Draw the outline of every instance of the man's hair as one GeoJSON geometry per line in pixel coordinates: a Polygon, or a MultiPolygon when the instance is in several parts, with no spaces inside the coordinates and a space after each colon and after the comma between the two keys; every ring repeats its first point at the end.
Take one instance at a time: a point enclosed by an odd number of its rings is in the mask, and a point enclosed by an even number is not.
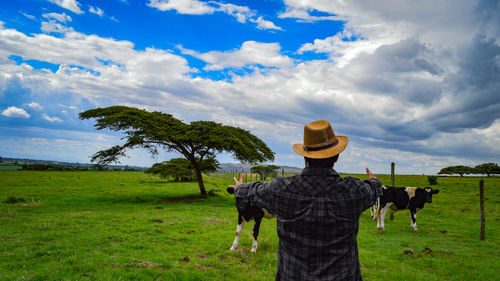
{"type": "Polygon", "coordinates": [[[323,159],[314,159],[306,157],[303,158],[305,158],[306,166],[311,167],[318,167],[333,168],[333,167],[336,161],[337,162],[339,155],[337,155],[332,157],[323,159]]]}

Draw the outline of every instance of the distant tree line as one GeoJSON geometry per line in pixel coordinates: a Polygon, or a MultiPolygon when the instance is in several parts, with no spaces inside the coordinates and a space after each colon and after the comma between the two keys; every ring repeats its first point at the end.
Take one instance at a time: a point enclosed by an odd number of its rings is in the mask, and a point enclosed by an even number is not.
{"type": "Polygon", "coordinates": [[[491,174],[500,174],[500,167],[498,164],[494,163],[484,163],[474,167],[462,166],[464,165],[456,166],[450,166],[442,169],[437,173],[440,174],[457,174],[463,177],[463,175],[468,174],[486,174],[488,178],[491,174]]]}
{"type": "Polygon", "coordinates": [[[74,165],[65,165],[43,164],[25,164],[21,165],[21,170],[27,170],[50,171],[140,171],[141,169],[126,166],[122,167],[116,166],[111,166],[89,165],[84,165],[80,166],[74,165]]]}

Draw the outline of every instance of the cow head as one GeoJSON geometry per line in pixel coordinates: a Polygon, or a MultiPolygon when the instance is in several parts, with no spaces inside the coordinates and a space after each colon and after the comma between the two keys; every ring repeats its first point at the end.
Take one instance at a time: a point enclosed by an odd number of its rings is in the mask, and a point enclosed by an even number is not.
{"type": "Polygon", "coordinates": [[[432,203],[432,194],[436,194],[439,193],[439,190],[433,190],[432,188],[428,187],[426,187],[425,189],[426,193],[425,191],[426,199],[426,203],[432,203]]]}

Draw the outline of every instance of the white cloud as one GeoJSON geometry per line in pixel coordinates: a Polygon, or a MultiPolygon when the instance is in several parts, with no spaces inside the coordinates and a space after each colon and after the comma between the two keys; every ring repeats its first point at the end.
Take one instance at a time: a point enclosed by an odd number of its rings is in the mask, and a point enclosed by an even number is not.
{"type": "Polygon", "coordinates": [[[73,105],[70,106],[66,105],[60,104],[57,106],[70,109],[75,110],[77,109],[77,107],[73,105]]]}
{"type": "Polygon", "coordinates": [[[42,118],[50,122],[59,122],[59,123],[63,122],[60,118],[56,117],[51,117],[46,114],[44,114],[43,113],[42,118]]]}
{"type": "Polygon", "coordinates": [[[286,56],[280,54],[281,46],[277,43],[263,43],[252,41],[245,41],[242,45],[240,49],[223,52],[217,51],[213,51],[205,53],[200,53],[180,47],[182,52],[200,59],[210,64],[204,68],[207,70],[219,70],[234,67],[239,68],[251,65],[261,65],[265,67],[272,67],[285,68],[293,65],[293,60],[286,56]]]}
{"type": "Polygon", "coordinates": [[[228,3],[222,3],[215,1],[202,2],[197,0],[150,0],[147,4],[150,7],[155,8],[161,11],[175,10],[178,13],[182,14],[199,15],[212,14],[215,12],[222,12],[236,18],[239,23],[246,23],[248,19],[252,22],[257,23],[257,28],[267,30],[282,30],[282,28],[267,20],[264,20],[262,16],[256,18],[256,12],[245,6],[240,6],[228,3]]]}
{"type": "Polygon", "coordinates": [[[21,11],[18,13],[20,13],[27,18],[31,20],[36,20],[36,17],[32,15],[25,13],[21,11]]]}
{"type": "Polygon", "coordinates": [[[56,13],[48,13],[41,15],[45,18],[49,20],[55,20],[60,22],[63,23],[71,22],[72,20],[72,18],[64,13],[60,14],[56,13]]]}
{"type": "Polygon", "coordinates": [[[212,1],[209,3],[219,6],[216,11],[220,11],[229,15],[230,15],[234,16],[237,20],[238,22],[242,23],[246,23],[247,19],[254,17],[255,17],[255,12],[249,9],[248,7],[244,6],[239,6],[232,4],[227,3],[227,4],[212,1]]]}
{"type": "Polygon", "coordinates": [[[64,33],[73,31],[73,28],[65,26],[65,24],[72,21],[72,18],[64,13],[60,14],[56,13],[47,13],[42,15],[45,18],[49,20],[45,22],[42,22],[41,26],[41,30],[46,33],[64,33]]]}
{"type": "Polygon", "coordinates": [[[30,108],[36,110],[40,110],[44,108],[39,104],[35,102],[31,102],[31,103],[27,105],[30,108]]]}
{"type": "Polygon", "coordinates": [[[312,22],[316,21],[329,20],[338,21],[343,20],[345,19],[334,15],[326,16],[311,16],[307,9],[292,7],[287,7],[286,11],[278,15],[279,18],[293,18],[300,19],[300,21],[312,22]]]}
{"type": "MultiPolygon", "coordinates": [[[[369,40],[389,40],[393,43],[411,37],[417,36],[425,42],[437,42],[451,46],[459,42],[466,42],[475,36],[477,32],[494,22],[493,15],[498,8],[496,4],[491,3],[491,8],[486,4],[471,0],[462,1],[450,8],[454,2],[450,1],[443,1],[437,2],[430,0],[416,2],[407,0],[394,2],[390,4],[384,5],[371,1],[313,0],[308,1],[294,0],[284,0],[288,10],[317,11],[334,15],[346,21],[346,29],[351,30],[369,40]],[[484,10],[490,11],[490,17],[483,16],[484,10]]],[[[495,29],[499,31],[500,27],[495,29]]]]}
{"type": "Polygon", "coordinates": [[[16,106],[11,106],[9,107],[3,111],[1,115],[12,118],[30,118],[30,116],[24,109],[15,107],[16,106]]]}
{"type": "Polygon", "coordinates": [[[41,30],[46,33],[65,33],[74,31],[72,27],[68,27],[56,22],[52,20],[48,22],[42,22],[41,26],[41,30]]]}
{"type": "Polygon", "coordinates": [[[99,16],[102,17],[104,14],[103,10],[98,7],[89,6],[89,12],[90,12],[99,16]]]}
{"type": "Polygon", "coordinates": [[[259,29],[267,29],[280,30],[284,30],[280,27],[275,25],[273,22],[269,21],[263,19],[263,17],[259,17],[256,19],[251,19],[251,21],[257,23],[259,29]]]}
{"type": "Polygon", "coordinates": [[[48,0],[48,1],[57,5],[61,7],[69,10],[77,14],[81,14],[85,13],[80,9],[80,4],[78,1],[74,0],[48,0]]]}
{"type": "Polygon", "coordinates": [[[206,4],[206,3],[195,0],[149,0],[147,6],[157,9],[161,11],[174,10],[178,13],[183,14],[190,14],[194,15],[211,14],[216,10],[214,8],[206,4]]]}

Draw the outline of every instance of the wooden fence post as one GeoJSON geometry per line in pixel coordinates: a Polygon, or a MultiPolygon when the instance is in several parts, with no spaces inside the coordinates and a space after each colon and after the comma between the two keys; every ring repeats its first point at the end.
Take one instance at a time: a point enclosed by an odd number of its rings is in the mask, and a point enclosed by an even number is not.
{"type": "Polygon", "coordinates": [[[395,163],[393,162],[391,162],[391,186],[393,187],[395,186],[394,181],[395,183],[395,163]]]}
{"type": "MultiPolygon", "coordinates": [[[[395,185],[395,163],[393,162],[391,162],[391,186],[394,187],[395,185]]],[[[394,220],[394,212],[391,208],[390,213],[390,219],[391,221],[394,220]]]]}
{"type": "Polygon", "coordinates": [[[480,240],[485,240],[485,221],[484,202],[484,181],[482,178],[479,183],[479,187],[480,207],[480,240]]]}
{"type": "Polygon", "coordinates": [[[284,169],[282,169],[282,176],[284,176],[284,169]]]}

